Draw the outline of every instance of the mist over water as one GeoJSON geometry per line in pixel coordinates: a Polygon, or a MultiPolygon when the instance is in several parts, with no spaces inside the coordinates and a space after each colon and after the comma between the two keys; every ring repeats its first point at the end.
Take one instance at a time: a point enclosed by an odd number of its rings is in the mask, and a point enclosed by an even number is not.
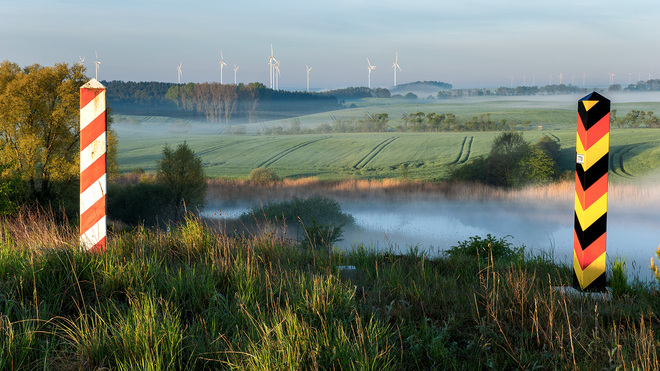
{"type": "MultiPolygon", "coordinates": [[[[574,200],[568,196],[555,199],[536,200],[532,199],[483,201],[477,200],[420,200],[403,202],[382,200],[340,200],[343,211],[352,215],[356,221],[356,226],[346,228],[343,238],[337,245],[340,249],[349,249],[361,243],[366,247],[406,254],[414,245],[431,256],[437,256],[446,249],[472,236],[485,237],[488,233],[497,238],[506,237],[516,247],[524,245],[528,252],[536,253],[547,252],[558,262],[572,266],[574,219],[574,200]]],[[[607,250],[608,262],[618,254],[624,257],[628,263],[628,275],[648,281],[654,279],[648,267],[651,256],[655,258],[655,250],[660,242],[660,220],[657,213],[660,203],[658,197],[632,200],[624,197],[610,196],[608,209],[607,250]]],[[[215,203],[207,211],[207,216],[220,208],[223,218],[234,218],[247,210],[252,204],[242,201],[229,204],[215,203]]]]}

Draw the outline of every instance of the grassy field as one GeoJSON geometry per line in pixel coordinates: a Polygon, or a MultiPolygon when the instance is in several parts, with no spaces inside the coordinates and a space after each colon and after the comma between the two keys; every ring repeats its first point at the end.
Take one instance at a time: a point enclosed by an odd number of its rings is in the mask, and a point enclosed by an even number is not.
{"type": "MultiPolygon", "coordinates": [[[[0,223],[0,369],[117,370],[190,370],[194,369],[279,370],[356,369],[366,370],[445,369],[469,370],[482,369],[617,369],[656,370],[660,367],[658,344],[660,302],[654,288],[635,283],[618,285],[610,300],[560,294],[551,287],[571,285],[571,269],[555,265],[548,256],[531,257],[520,253],[490,259],[462,253],[432,259],[415,247],[402,256],[358,246],[347,252],[324,249],[309,249],[269,231],[259,234],[239,236],[226,232],[221,224],[204,225],[199,219],[190,219],[165,231],[110,229],[108,251],[103,256],[79,251],[77,230],[55,223],[49,215],[27,214],[0,223]]],[[[502,251],[502,242],[493,241],[493,251],[502,251]]]]}
{"type": "MultiPolygon", "coordinates": [[[[175,145],[185,140],[202,159],[207,175],[213,177],[244,178],[256,167],[269,167],[281,176],[294,178],[314,176],[329,180],[353,178],[362,179],[376,179],[406,177],[410,179],[431,180],[445,180],[450,169],[478,156],[486,155],[497,132],[413,133],[314,134],[289,136],[225,135],[219,125],[199,124],[179,120],[123,116],[118,118],[116,128],[120,135],[119,148],[120,171],[129,172],[137,167],[152,172],[165,144],[175,145]]],[[[457,101],[452,103],[403,104],[399,101],[386,105],[367,105],[375,100],[364,100],[363,107],[299,117],[303,127],[313,127],[322,123],[332,123],[333,117],[359,119],[366,112],[376,113],[388,112],[393,119],[389,124],[394,126],[403,113],[426,112],[452,112],[465,119],[484,113],[490,113],[493,121],[504,119],[517,122],[532,121],[532,130],[524,132],[526,140],[533,143],[544,135],[549,135],[562,146],[561,166],[566,169],[573,168],[575,152],[575,102],[549,101],[499,100],[484,102],[457,101]],[[540,124],[543,130],[536,130],[540,124]]],[[[612,129],[611,136],[610,168],[613,181],[634,181],[660,169],[660,129],[612,129]]],[[[614,105],[621,115],[631,109],[660,110],[660,104],[645,102],[614,105]]],[[[262,126],[290,125],[285,120],[258,124],[262,126]]]]}

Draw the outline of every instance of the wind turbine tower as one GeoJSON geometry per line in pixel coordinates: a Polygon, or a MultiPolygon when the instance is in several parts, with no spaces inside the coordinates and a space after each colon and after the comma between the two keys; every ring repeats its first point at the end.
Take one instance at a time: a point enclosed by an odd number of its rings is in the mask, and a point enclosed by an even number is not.
{"type": "Polygon", "coordinates": [[[563,83],[563,74],[564,73],[560,72],[559,77],[559,85],[562,85],[563,83]]]}
{"type": "Polygon", "coordinates": [[[221,86],[223,83],[223,67],[227,65],[224,61],[222,51],[221,52],[221,61],[219,62],[221,71],[220,82],[221,86]]]}
{"type": "Polygon", "coordinates": [[[397,67],[401,72],[401,69],[399,65],[398,64],[398,52],[396,52],[395,55],[395,61],[393,65],[392,66],[394,70],[394,87],[398,86],[397,85],[397,67]]]}
{"type": "Polygon", "coordinates": [[[179,62],[181,63],[177,66],[178,76],[178,81],[179,85],[181,83],[182,71],[182,62],[179,62]]]}
{"type": "Polygon", "coordinates": [[[310,71],[313,69],[311,68],[306,65],[307,81],[307,92],[309,92],[309,87],[310,71]]]}
{"type": "Polygon", "coordinates": [[[273,47],[271,43],[271,56],[270,54],[268,65],[269,65],[270,81],[269,85],[270,89],[273,89],[274,77],[274,62],[275,60],[273,54],[273,47]]]}
{"type": "Polygon", "coordinates": [[[613,85],[615,74],[613,73],[609,73],[610,86],[611,85],[613,85]]]}
{"type": "Polygon", "coordinates": [[[237,71],[239,67],[234,64],[234,85],[237,85],[237,71]]]}
{"type": "Polygon", "coordinates": [[[275,86],[275,90],[279,90],[279,75],[280,77],[279,63],[280,62],[275,59],[274,60],[274,72],[275,86]]]}
{"type": "Polygon", "coordinates": [[[368,67],[368,88],[371,89],[371,72],[377,67],[371,65],[369,60],[367,57],[368,67]]]}
{"type": "Polygon", "coordinates": [[[97,81],[98,79],[99,66],[101,63],[98,59],[98,55],[96,51],[95,52],[96,59],[94,63],[95,63],[95,70],[96,74],[95,77],[97,81]]]}

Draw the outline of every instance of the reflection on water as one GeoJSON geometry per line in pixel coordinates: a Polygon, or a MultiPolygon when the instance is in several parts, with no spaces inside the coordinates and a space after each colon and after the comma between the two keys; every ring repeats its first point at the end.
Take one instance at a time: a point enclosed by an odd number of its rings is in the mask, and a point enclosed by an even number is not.
{"type": "MultiPolygon", "coordinates": [[[[342,205],[343,211],[353,215],[356,221],[356,227],[346,229],[339,247],[347,249],[357,243],[379,249],[390,249],[396,252],[407,252],[411,246],[417,246],[432,255],[437,254],[463,240],[476,235],[484,237],[489,233],[497,238],[511,236],[508,240],[516,246],[525,245],[528,251],[537,252],[543,251],[552,254],[556,261],[572,264],[574,202],[530,201],[509,202],[457,201],[453,200],[405,202],[359,201],[341,202],[342,205]]],[[[650,212],[642,213],[639,209],[611,202],[608,211],[608,260],[619,254],[624,256],[629,264],[629,273],[645,280],[651,280],[652,276],[648,268],[649,262],[660,242],[660,219],[650,212]]],[[[234,218],[247,210],[247,202],[223,206],[218,204],[212,210],[208,210],[211,214],[219,208],[223,218],[234,218]]]]}

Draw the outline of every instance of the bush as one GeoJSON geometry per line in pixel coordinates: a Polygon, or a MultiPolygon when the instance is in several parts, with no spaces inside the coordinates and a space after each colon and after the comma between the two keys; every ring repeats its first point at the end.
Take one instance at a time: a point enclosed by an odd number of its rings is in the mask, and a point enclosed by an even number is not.
{"type": "Polygon", "coordinates": [[[171,210],[168,210],[168,188],[163,184],[151,181],[141,181],[134,185],[123,185],[112,183],[108,183],[107,208],[109,217],[133,226],[143,223],[149,226],[157,225],[158,221],[165,222],[172,216],[171,210]]]}
{"type": "Polygon", "coordinates": [[[195,210],[203,207],[205,203],[205,199],[207,184],[201,160],[185,142],[178,146],[176,150],[173,150],[167,145],[163,148],[161,160],[157,163],[157,176],[158,182],[165,186],[166,190],[167,203],[173,210],[173,217],[177,220],[183,217],[187,210],[195,210]]]}
{"type": "Polygon", "coordinates": [[[325,225],[320,225],[313,219],[311,225],[307,226],[303,226],[305,234],[302,246],[309,248],[330,248],[335,243],[342,240],[341,237],[343,234],[343,224],[338,226],[333,226],[332,223],[325,225]]]}
{"type": "Polygon", "coordinates": [[[268,168],[261,167],[259,168],[253,169],[248,177],[248,180],[257,184],[264,185],[270,184],[274,182],[280,181],[281,179],[273,170],[268,168]]]}
{"type": "Polygon", "coordinates": [[[488,234],[484,240],[479,236],[468,237],[469,240],[459,241],[457,246],[454,246],[444,252],[445,255],[449,256],[453,256],[457,255],[466,256],[480,257],[487,260],[492,255],[493,259],[503,258],[504,259],[511,259],[522,254],[524,251],[524,246],[518,248],[512,247],[512,243],[507,241],[508,235],[502,238],[497,239],[490,234],[488,234]]]}
{"type": "Polygon", "coordinates": [[[4,176],[5,170],[9,169],[11,165],[8,164],[4,165],[0,165],[0,216],[10,215],[19,209],[19,204],[16,202],[19,197],[19,192],[20,178],[17,176],[4,176]]]}
{"type": "Polygon", "coordinates": [[[350,215],[342,212],[340,204],[336,201],[330,198],[322,196],[315,196],[309,198],[303,199],[295,197],[291,200],[269,203],[263,206],[255,206],[249,211],[240,216],[239,220],[246,224],[255,220],[259,222],[278,223],[287,223],[301,233],[306,228],[313,228],[313,226],[343,227],[344,225],[354,223],[354,218],[350,215]]]}

